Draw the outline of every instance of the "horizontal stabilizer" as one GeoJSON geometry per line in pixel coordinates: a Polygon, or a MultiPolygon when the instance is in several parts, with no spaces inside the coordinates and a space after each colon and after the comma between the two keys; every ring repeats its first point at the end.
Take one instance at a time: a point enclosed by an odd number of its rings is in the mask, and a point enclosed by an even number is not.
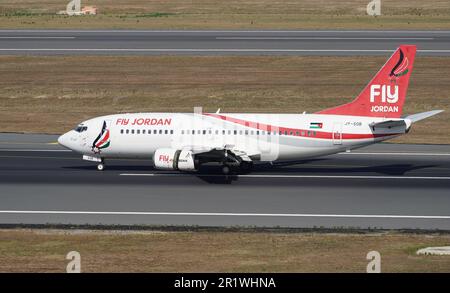
{"type": "Polygon", "coordinates": [[[409,119],[413,123],[427,118],[433,116],[442,112],[444,111],[442,110],[434,110],[432,111],[424,112],[411,115],[405,117],[405,119],[409,119]]]}

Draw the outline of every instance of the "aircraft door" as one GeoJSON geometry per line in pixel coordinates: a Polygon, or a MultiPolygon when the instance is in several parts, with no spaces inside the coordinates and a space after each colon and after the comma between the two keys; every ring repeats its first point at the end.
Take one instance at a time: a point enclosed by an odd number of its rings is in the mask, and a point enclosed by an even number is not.
{"type": "Polygon", "coordinates": [[[336,145],[341,145],[342,143],[342,123],[340,122],[335,122],[333,125],[333,131],[332,136],[333,144],[336,145]]]}
{"type": "Polygon", "coordinates": [[[79,142],[81,147],[85,147],[87,144],[88,134],[87,136],[87,131],[84,131],[79,134],[79,142]]]}

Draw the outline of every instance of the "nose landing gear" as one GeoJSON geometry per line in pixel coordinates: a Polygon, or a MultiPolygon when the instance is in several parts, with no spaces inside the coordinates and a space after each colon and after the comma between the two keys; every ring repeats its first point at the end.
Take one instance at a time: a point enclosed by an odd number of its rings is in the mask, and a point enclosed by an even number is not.
{"type": "Polygon", "coordinates": [[[101,159],[101,160],[97,166],[97,170],[99,171],[103,171],[105,167],[105,164],[104,159],[101,159]]]}
{"type": "Polygon", "coordinates": [[[97,165],[97,170],[99,171],[103,171],[104,169],[104,165],[105,164],[101,163],[97,165]]]}

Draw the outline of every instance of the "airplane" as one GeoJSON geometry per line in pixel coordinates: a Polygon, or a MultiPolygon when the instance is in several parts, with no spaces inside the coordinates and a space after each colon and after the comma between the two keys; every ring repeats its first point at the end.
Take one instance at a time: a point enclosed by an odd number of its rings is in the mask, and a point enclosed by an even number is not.
{"type": "Polygon", "coordinates": [[[116,114],[98,117],[82,122],[74,129],[58,137],[59,144],[82,155],[83,160],[96,162],[99,172],[105,169],[105,160],[113,158],[126,158],[153,159],[154,169],[188,172],[198,171],[201,165],[212,162],[218,163],[223,174],[247,173],[251,171],[254,164],[262,162],[271,163],[283,161],[298,161],[347,151],[394,138],[409,132],[414,123],[442,112],[442,109],[405,116],[401,115],[416,53],[416,45],[401,45],[354,101],[311,114],[302,113],[290,114],[220,113],[220,109],[215,113],[204,113],[198,110],[191,113],[138,113],[116,114]]]}

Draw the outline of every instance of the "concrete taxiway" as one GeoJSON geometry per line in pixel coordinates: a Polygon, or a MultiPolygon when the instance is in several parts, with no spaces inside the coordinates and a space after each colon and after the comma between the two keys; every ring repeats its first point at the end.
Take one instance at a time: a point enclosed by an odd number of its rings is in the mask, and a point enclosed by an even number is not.
{"type": "Polygon", "coordinates": [[[223,177],[214,166],[207,166],[198,174],[185,174],[153,170],[150,161],[120,160],[109,160],[105,172],[97,171],[94,164],[80,160],[80,156],[55,145],[56,136],[39,135],[0,134],[0,224],[41,224],[166,225],[280,227],[305,228],[324,227],[405,229],[450,229],[450,145],[414,145],[380,144],[352,152],[334,155],[289,165],[273,166],[260,166],[252,174],[223,177]]]}
{"type": "Polygon", "coordinates": [[[88,55],[98,54],[117,55],[159,55],[164,54],[195,55],[321,55],[388,55],[401,44],[418,44],[418,55],[441,56],[450,56],[450,31],[310,31],[279,31],[275,30],[245,31],[231,31],[221,30],[217,31],[159,30],[9,30],[0,30],[0,54],[9,55],[19,55],[24,54],[47,55],[81,54],[88,55]]]}

